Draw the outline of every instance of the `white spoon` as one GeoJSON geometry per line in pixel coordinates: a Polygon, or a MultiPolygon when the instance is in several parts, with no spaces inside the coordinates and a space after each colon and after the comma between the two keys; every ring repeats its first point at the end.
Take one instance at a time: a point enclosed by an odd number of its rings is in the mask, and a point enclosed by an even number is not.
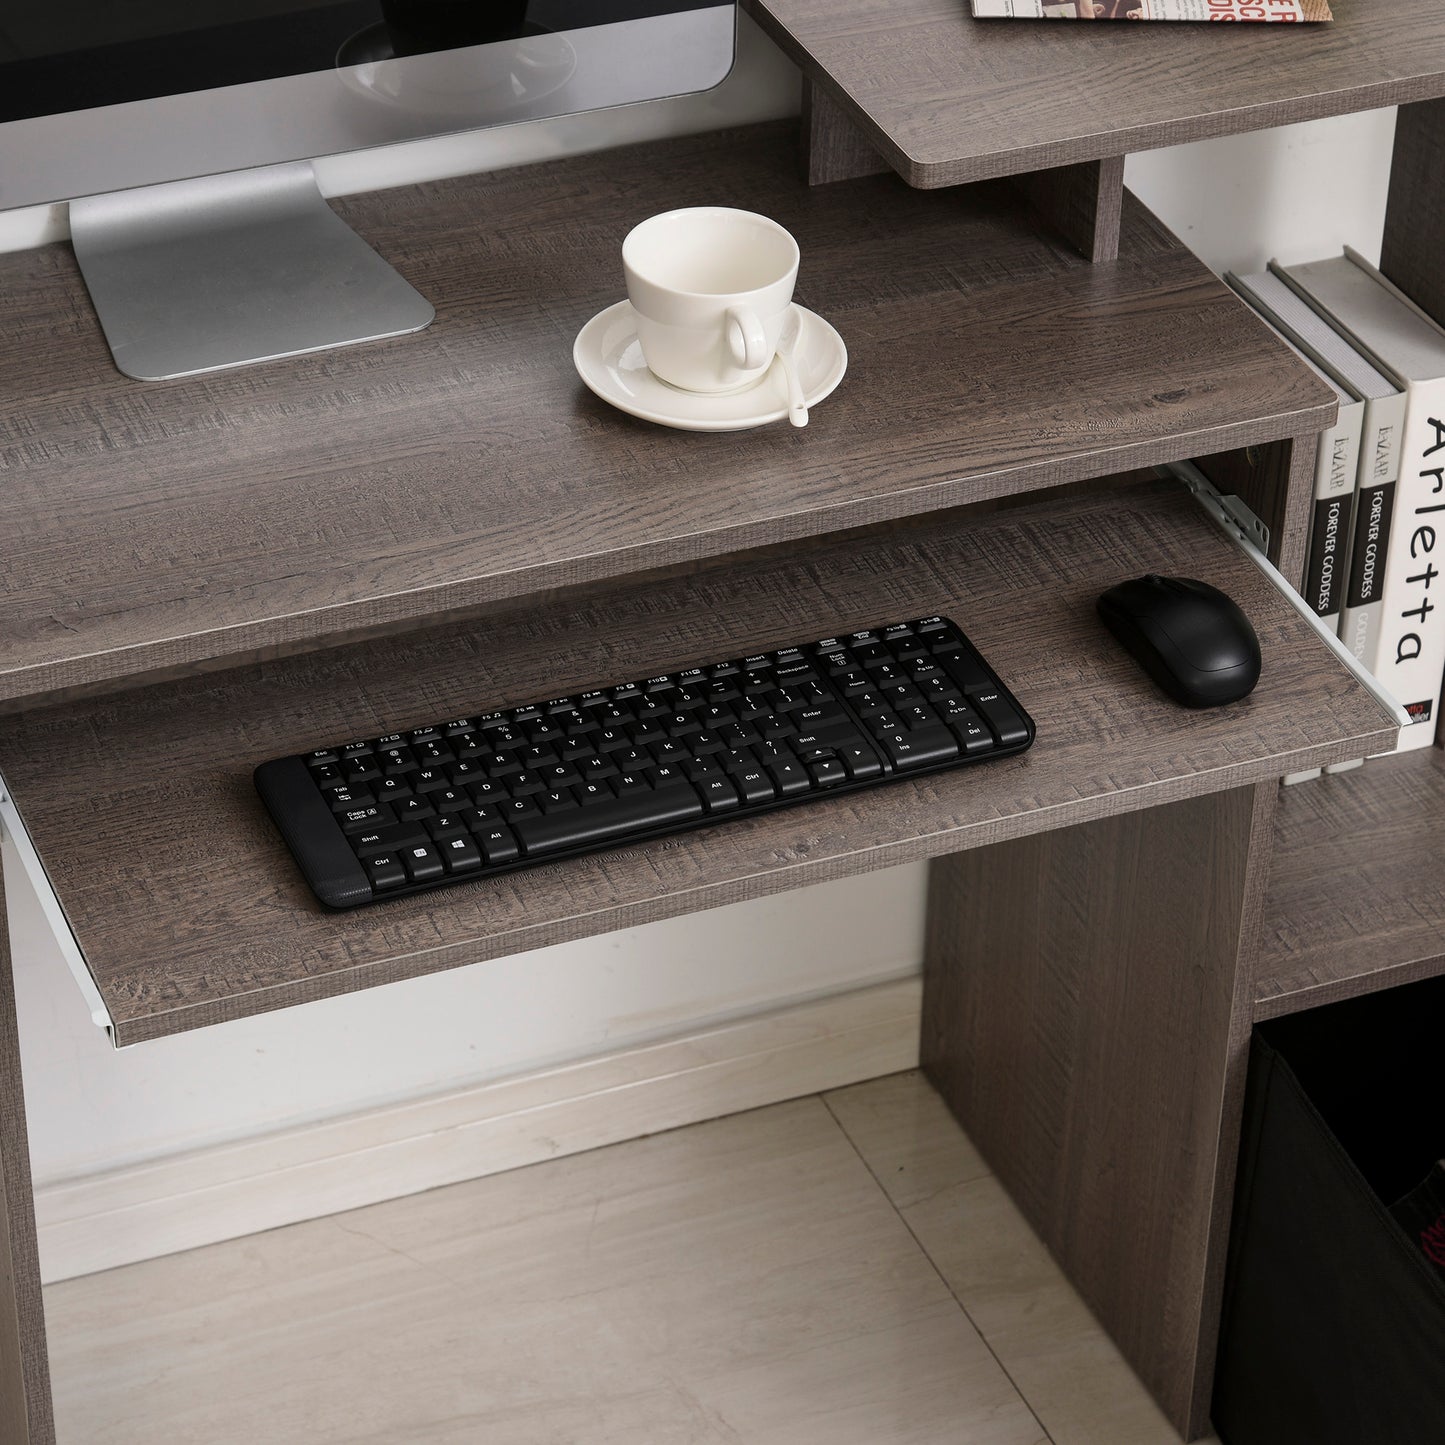
{"type": "Polygon", "coordinates": [[[791,306],[777,345],[777,359],[781,362],[787,383],[789,399],[789,420],[794,427],[802,428],[808,425],[809,415],[804,394],[797,372],[794,351],[799,338],[802,324],[802,315],[797,306],[791,306]]]}

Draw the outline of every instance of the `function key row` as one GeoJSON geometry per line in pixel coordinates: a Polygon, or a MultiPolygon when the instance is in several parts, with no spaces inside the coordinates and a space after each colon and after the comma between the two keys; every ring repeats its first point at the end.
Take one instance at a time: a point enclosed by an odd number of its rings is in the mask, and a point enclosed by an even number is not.
{"type": "Polygon", "coordinates": [[[543,745],[574,734],[592,721],[627,724],[674,711],[754,699],[779,689],[808,688],[804,696],[818,702],[830,695],[819,669],[828,654],[848,650],[856,660],[868,665],[902,663],[927,654],[931,645],[959,647],[945,618],[933,617],[911,623],[824,639],[817,643],[658,676],[513,709],[483,714],[314,751],[303,756],[311,769],[342,768],[344,779],[365,781],[343,770],[351,763],[383,772],[413,758],[419,766],[462,761],[491,752],[543,745]]]}

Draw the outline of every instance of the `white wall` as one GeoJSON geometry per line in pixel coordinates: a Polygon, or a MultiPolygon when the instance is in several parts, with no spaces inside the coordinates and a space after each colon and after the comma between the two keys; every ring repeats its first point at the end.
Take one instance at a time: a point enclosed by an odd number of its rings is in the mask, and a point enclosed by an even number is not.
{"type": "MultiPolygon", "coordinates": [[[[684,1030],[700,1023],[916,971],[921,949],[923,870],[908,867],[432,977],[113,1053],[90,1023],[78,992],[40,926],[33,896],[12,882],[20,1018],[36,1175],[42,1183],[403,1098],[423,1095],[684,1030]]],[[[1288,259],[1326,253],[1347,239],[1371,254],[1378,251],[1393,117],[1382,113],[1132,158],[1128,181],[1211,265],[1253,267],[1276,252],[1288,259]]],[[[785,113],[796,106],[796,75],[749,25],[738,67],[726,86],[708,96],[422,145],[326,164],[322,184],[333,194],[785,113]]],[[[48,212],[0,220],[0,247],[32,243],[59,225],[48,212]]]]}
{"type": "Polygon", "coordinates": [[[1211,268],[1247,271],[1259,269],[1273,255],[1289,264],[1338,252],[1346,242],[1378,262],[1389,176],[1395,112],[1387,109],[1136,155],[1127,161],[1126,182],[1211,268]]]}

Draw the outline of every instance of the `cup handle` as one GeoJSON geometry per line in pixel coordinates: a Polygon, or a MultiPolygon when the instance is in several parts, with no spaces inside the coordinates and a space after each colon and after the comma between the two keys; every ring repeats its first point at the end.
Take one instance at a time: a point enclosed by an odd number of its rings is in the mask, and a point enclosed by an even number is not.
{"type": "Polygon", "coordinates": [[[762,325],[756,314],[749,307],[730,307],[726,313],[726,329],[729,349],[735,365],[744,370],[756,370],[769,361],[770,356],[762,325]]]}

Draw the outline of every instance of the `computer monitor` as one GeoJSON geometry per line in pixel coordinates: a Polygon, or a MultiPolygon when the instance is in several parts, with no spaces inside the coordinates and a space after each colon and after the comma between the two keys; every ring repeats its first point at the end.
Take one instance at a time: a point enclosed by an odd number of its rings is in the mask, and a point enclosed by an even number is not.
{"type": "Polygon", "coordinates": [[[333,212],[316,188],[309,161],[321,156],[710,89],[731,70],[737,35],[733,0],[126,0],[0,0],[0,209],[69,200],[72,242],[118,367],[139,380],[165,379],[419,330],[432,319],[432,307],[333,212]]]}

